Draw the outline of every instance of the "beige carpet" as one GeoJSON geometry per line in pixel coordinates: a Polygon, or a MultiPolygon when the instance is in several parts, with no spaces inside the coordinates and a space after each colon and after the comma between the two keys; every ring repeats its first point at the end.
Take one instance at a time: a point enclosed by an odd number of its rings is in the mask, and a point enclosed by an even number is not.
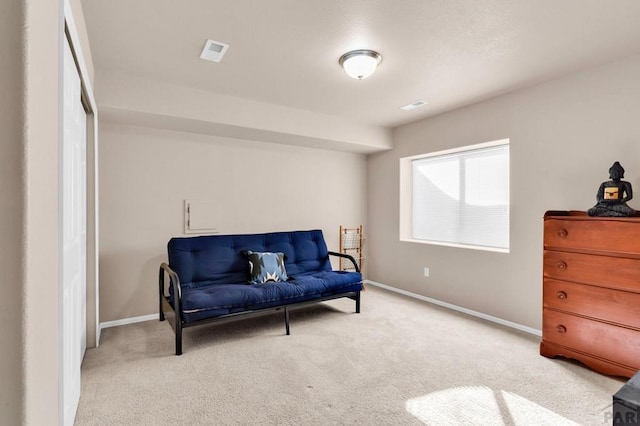
{"type": "Polygon", "coordinates": [[[186,329],[183,356],[173,356],[173,333],[168,324],[154,321],[104,329],[100,348],[88,350],[82,369],[82,393],[75,425],[399,425],[552,425],[571,424],[598,425],[611,423],[611,397],[625,381],[600,375],[572,361],[546,359],[538,354],[539,338],[369,286],[362,299],[362,314],[353,314],[354,302],[345,299],[328,302],[291,312],[291,336],[285,336],[282,313],[228,323],[186,329]]]}

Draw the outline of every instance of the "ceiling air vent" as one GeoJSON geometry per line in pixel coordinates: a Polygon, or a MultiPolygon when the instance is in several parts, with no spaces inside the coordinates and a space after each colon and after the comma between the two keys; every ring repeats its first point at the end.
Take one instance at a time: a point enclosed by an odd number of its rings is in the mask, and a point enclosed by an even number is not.
{"type": "Polygon", "coordinates": [[[409,111],[420,107],[426,105],[426,102],[421,100],[417,100],[417,101],[410,103],[399,108],[406,111],[409,111]]]}
{"type": "Polygon", "coordinates": [[[201,59],[219,63],[230,46],[227,44],[211,40],[207,40],[205,45],[200,56],[201,59]]]}

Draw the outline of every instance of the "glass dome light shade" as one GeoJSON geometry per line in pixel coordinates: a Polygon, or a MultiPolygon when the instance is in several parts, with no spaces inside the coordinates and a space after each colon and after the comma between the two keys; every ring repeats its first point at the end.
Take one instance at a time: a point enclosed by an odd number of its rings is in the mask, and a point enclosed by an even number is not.
{"type": "Polygon", "coordinates": [[[368,77],[373,74],[381,60],[382,60],[381,55],[376,52],[369,50],[357,50],[346,53],[339,60],[340,65],[344,68],[345,72],[351,77],[360,80],[368,77]]]}

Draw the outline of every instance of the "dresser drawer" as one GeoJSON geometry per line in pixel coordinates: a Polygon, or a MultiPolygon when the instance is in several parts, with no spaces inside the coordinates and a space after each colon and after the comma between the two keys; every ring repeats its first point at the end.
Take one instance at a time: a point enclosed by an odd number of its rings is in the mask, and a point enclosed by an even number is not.
{"type": "Polygon", "coordinates": [[[543,288],[543,304],[545,308],[555,309],[587,316],[633,327],[640,329],[640,294],[610,289],[594,286],[561,281],[545,278],[543,288]]]}
{"type": "Polygon", "coordinates": [[[583,254],[567,252],[545,250],[543,257],[543,273],[544,277],[597,285],[640,292],[640,259],[636,259],[583,254]]]}
{"type": "Polygon", "coordinates": [[[640,332],[584,318],[547,309],[544,309],[543,340],[559,345],[619,363],[640,370],[640,332]]]}
{"type": "Polygon", "coordinates": [[[596,220],[574,220],[549,218],[544,221],[544,246],[562,249],[595,250],[616,253],[637,255],[640,251],[640,222],[636,219],[613,219],[609,218],[596,220]]]}

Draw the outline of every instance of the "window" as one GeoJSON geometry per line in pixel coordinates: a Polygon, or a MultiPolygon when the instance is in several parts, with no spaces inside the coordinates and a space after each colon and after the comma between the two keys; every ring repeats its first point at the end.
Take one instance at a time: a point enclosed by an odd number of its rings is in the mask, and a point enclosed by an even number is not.
{"type": "Polygon", "coordinates": [[[509,252],[509,140],[502,140],[484,144],[401,159],[401,240],[509,252]]]}

